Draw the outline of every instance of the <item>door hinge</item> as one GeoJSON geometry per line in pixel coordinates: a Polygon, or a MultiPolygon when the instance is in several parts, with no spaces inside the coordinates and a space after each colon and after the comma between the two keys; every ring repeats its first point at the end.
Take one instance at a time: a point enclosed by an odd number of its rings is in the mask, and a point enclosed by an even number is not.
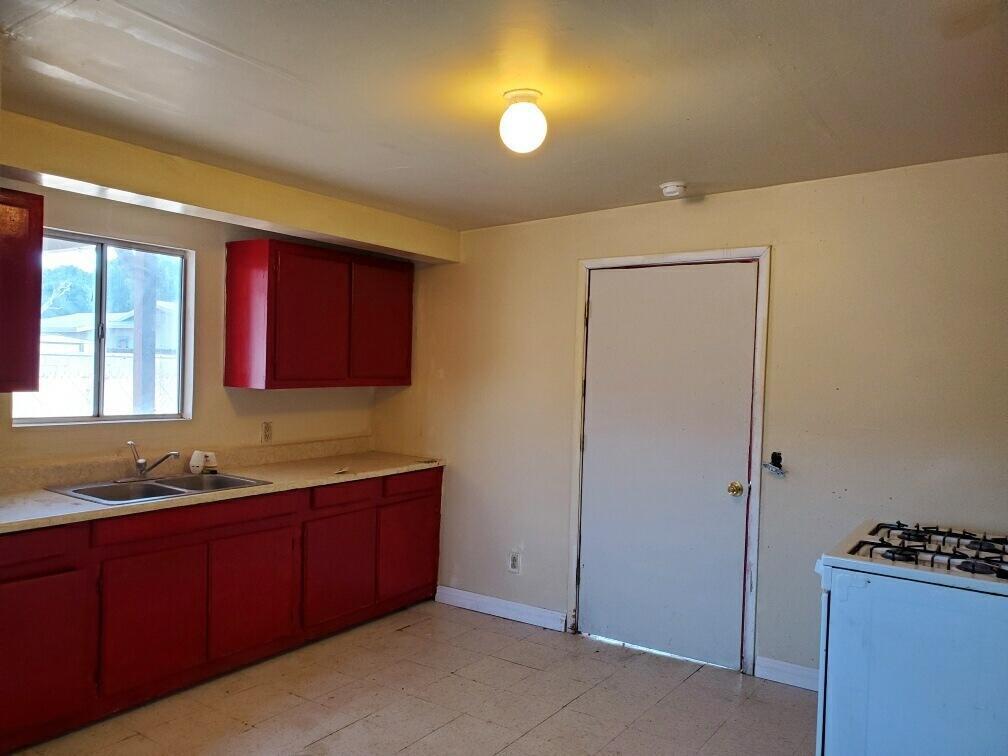
{"type": "Polygon", "coordinates": [[[585,324],[587,325],[589,319],[590,313],[590,300],[586,300],[585,305],[584,316],[585,324]]]}

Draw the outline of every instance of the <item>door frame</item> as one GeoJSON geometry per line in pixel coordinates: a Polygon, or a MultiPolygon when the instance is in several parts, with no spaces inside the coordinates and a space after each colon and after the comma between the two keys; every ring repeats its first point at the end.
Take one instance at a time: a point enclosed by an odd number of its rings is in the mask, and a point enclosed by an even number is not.
{"type": "Polygon", "coordinates": [[[585,417],[586,353],[590,273],[594,270],[740,261],[757,262],[757,280],[749,471],[743,586],[743,608],[741,648],[741,670],[746,674],[754,675],[758,542],[761,484],[762,447],[771,246],[757,246],[688,252],[587,259],[579,260],[575,352],[575,395],[580,398],[573,425],[572,503],[570,509],[570,528],[567,629],[576,631],[579,583],[584,421],[585,417]]]}

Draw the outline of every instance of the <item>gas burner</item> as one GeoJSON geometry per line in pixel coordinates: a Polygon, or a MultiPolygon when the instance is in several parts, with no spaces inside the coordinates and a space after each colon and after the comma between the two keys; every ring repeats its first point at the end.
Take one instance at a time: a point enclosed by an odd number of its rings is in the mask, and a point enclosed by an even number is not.
{"type": "Polygon", "coordinates": [[[932,534],[918,528],[907,528],[907,529],[899,531],[899,537],[904,540],[914,542],[928,542],[930,539],[932,534]]]}
{"type": "Polygon", "coordinates": [[[886,549],[882,553],[883,557],[895,562],[917,562],[918,552],[911,548],[901,545],[886,549]]]}
{"type": "Polygon", "coordinates": [[[976,550],[980,550],[992,552],[1005,552],[1008,542],[1008,538],[1000,537],[994,538],[974,539],[965,544],[967,549],[976,550]]]}
{"type": "Polygon", "coordinates": [[[992,565],[986,562],[975,559],[964,559],[955,565],[956,569],[973,574],[977,574],[986,575],[995,574],[996,568],[992,565]]]}
{"type": "Polygon", "coordinates": [[[995,569],[995,574],[997,578],[1008,580],[1008,567],[999,567],[995,569]]]}

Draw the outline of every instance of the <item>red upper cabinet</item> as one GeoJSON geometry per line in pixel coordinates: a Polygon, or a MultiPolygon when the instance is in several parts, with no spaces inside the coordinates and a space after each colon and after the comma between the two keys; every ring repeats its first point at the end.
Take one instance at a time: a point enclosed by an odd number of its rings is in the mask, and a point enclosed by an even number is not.
{"type": "Polygon", "coordinates": [[[332,250],[271,240],[250,240],[227,244],[225,386],[265,389],[365,385],[400,385],[409,383],[412,324],[412,264],[372,259],[344,250],[332,250]]]}
{"type": "Polygon", "coordinates": [[[346,379],[348,375],[350,326],[350,262],[320,249],[287,247],[277,254],[274,285],[275,321],[273,372],[277,385],[326,385],[346,379]]]}
{"type": "Polygon", "coordinates": [[[350,373],[353,378],[380,384],[409,384],[411,368],[413,268],[410,264],[368,261],[354,261],[352,268],[350,373]]]}
{"type": "Polygon", "coordinates": [[[0,393],[16,391],[37,391],[39,387],[39,338],[40,334],[43,210],[42,196],[0,188],[0,393]]]}

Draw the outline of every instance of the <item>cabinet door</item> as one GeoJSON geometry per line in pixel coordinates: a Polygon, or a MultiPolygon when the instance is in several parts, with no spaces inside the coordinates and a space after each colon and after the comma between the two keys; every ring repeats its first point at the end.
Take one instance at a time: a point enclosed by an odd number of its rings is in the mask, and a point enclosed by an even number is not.
{"type": "Polygon", "coordinates": [[[436,583],[439,539],[440,497],[436,494],[399,502],[381,507],[379,511],[379,549],[378,562],[379,600],[387,599],[424,586],[432,586],[436,583]]]}
{"type": "Polygon", "coordinates": [[[350,363],[351,377],[358,379],[385,379],[380,382],[406,384],[410,382],[411,363],[413,266],[408,264],[354,261],[351,303],[351,352],[350,363]]]}
{"type": "Polygon", "coordinates": [[[349,338],[350,264],[344,259],[322,250],[312,250],[290,245],[278,245],[275,286],[273,377],[278,386],[321,385],[346,379],[348,374],[349,338]]]}
{"type": "Polygon", "coordinates": [[[43,200],[42,196],[0,188],[0,393],[16,391],[37,391],[39,387],[39,375],[43,214],[43,200]]]}
{"type": "Polygon", "coordinates": [[[304,623],[310,626],[331,620],[375,603],[376,511],[373,506],[306,523],[304,529],[304,623]]]}
{"type": "Polygon", "coordinates": [[[97,596],[94,579],[84,571],[69,572],[0,584],[0,723],[0,743],[4,734],[47,721],[52,721],[86,708],[94,695],[97,658],[97,596]]]}
{"type": "Polygon", "coordinates": [[[257,647],[292,634],[295,628],[294,620],[297,588],[294,564],[295,530],[290,527],[220,540],[210,544],[210,655],[214,658],[257,647]]]}
{"type": "Polygon", "coordinates": [[[113,559],[103,563],[102,590],[102,687],[107,692],[117,692],[160,679],[202,663],[206,657],[207,571],[206,546],[202,544],[147,554],[113,559]]]}

